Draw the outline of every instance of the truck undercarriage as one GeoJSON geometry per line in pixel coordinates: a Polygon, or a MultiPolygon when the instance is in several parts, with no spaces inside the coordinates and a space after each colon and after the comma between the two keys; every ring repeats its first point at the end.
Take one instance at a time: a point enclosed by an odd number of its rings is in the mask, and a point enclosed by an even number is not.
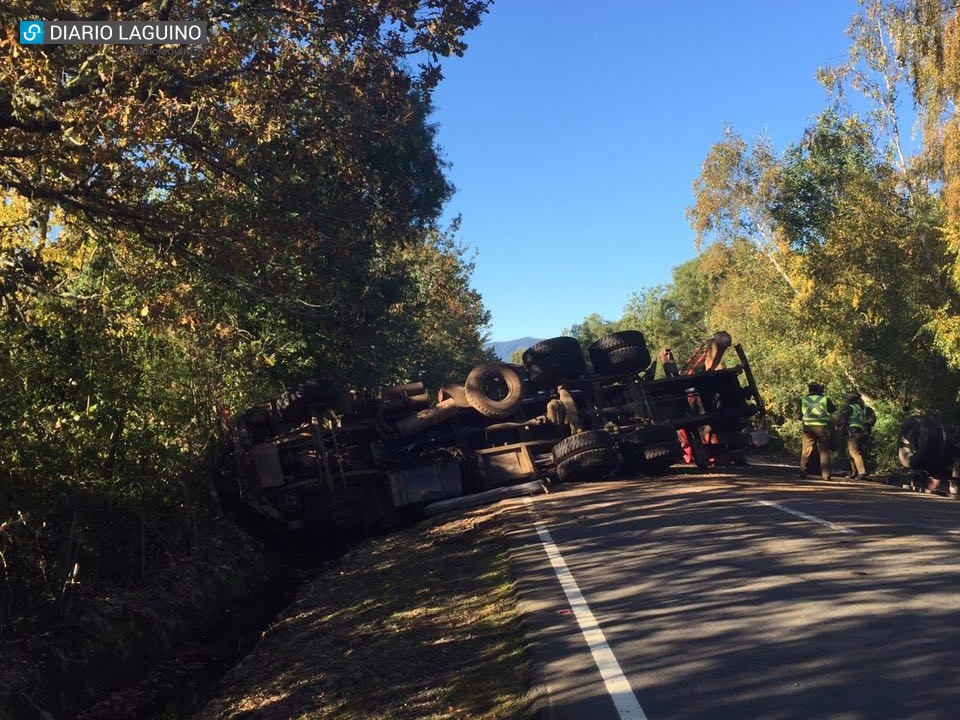
{"type": "Polygon", "coordinates": [[[655,476],[681,460],[705,468],[740,461],[753,448],[765,444],[763,403],[741,346],[732,346],[739,362],[724,368],[721,357],[732,344],[726,332],[708,338],[682,370],[661,352],[660,360],[667,377],[654,379],[658,364],[652,361],[641,332],[625,331],[605,336],[589,347],[589,367],[576,338],[560,337],[540,342],[525,351],[522,366],[490,361],[474,368],[463,382],[444,384],[433,397],[419,381],[364,394],[346,393],[327,380],[310,380],[275,403],[262,402],[225,422],[229,461],[218,487],[223,504],[259,525],[285,533],[370,533],[418,518],[429,503],[535,481],[548,485],[601,478],[615,471],[655,476]]]}

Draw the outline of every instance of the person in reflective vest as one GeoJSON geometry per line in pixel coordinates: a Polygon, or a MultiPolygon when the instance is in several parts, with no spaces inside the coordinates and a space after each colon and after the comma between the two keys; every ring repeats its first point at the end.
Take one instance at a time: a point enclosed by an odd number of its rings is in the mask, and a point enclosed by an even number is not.
{"type": "Polygon", "coordinates": [[[830,415],[836,411],[836,405],[825,396],[823,386],[818,383],[808,383],[808,394],[801,397],[796,418],[803,422],[802,449],[800,463],[800,477],[805,479],[809,462],[815,448],[819,453],[821,475],[825,480],[830,478],[830,450],[829,437],[830,415]]]}
{"type": "Polygon", "coordinates": [[[866,408],[862,398],[858,392],[852,392],[846,398],[846,404],[841,408],[838,420],[840,428],[845,434],[847,454],[850,461],[850,478],[855,479],[865,476],[867,472],[863,452],[863,444],[868,431],[866,408]]]}

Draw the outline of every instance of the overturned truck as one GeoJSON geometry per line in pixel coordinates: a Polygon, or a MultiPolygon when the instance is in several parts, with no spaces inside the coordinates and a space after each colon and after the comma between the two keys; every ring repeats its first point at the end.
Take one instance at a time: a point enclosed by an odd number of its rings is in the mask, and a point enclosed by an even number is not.
{"type": "Polygon", "coordinates": [[[361,394],[345,392],[327,380],[310,380],[276,402],[261,402],[226,422],[228,461],[218,489],[224,504],[260,525],[281,531],[370,533],[414,519],[435,501],[536,481],[547,485],[603,478],[615,472],[656,476],[681,460],[705,468],[741,460],[748,451],[765,443],[763,404],[742,348],[723,331],[708,339],[681,367],[666,348],[659,355],[661,378],[640,331],[622,331],[602,337],[588,348],[589,366],[576,339],[564,336],[540,342],[524,351],[522,366],[490,361],[474,368],[464,381],[443,385],[433,396],[420,381],[361,394]],[[722,360],[730,346],[739,362],[727,368],[722,360]]]}

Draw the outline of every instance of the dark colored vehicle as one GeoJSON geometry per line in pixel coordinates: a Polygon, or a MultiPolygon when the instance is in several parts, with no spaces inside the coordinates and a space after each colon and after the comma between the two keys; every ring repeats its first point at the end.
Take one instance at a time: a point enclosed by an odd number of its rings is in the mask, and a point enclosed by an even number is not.
{"type": "Polygon", "coordinates": [[[539,342],[524,352],[522,366],[490,361],[473,369],[464,381],[442,386],[433,398],[421,382],[385,387],[367,395],[347,394],[326,380],[308,381],[276,403],[259,403],[227,423],[230,462],[219,488],[223,503],[260,524],[282,531],[331,532],[372,532],[417,518],[431,502],[537,480],[547,484],[597,479],[618,470],[654,476],[683,459],[702,467],[740,461],[751,448],[764,444],[763,405],[741,346],[733,346],[740,363],[727,369],[721,366],[721,357],[731,345],[729,334],[716,333],[681,370],[673,363],[663,365],[669,377],[654,379],[656,368],[641,332],[625,331],[604,336],[589,348],[589,368],[576,338],[561,337],[539,342]]]}
{"type": "Polygon", "coordinates": [[[903,468],[933,476],[951,474],[953,478],[960,479],[960,432],[951,432],[940,419],[924,415],[915,415],[907,418],[902,424],[899,435],[898,458],[903,468]]]}

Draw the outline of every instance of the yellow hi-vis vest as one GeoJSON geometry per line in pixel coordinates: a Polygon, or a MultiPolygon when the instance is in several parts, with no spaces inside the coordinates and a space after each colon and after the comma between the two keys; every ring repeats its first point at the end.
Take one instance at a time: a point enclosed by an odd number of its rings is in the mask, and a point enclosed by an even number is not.
{"type": "Polygon", "coordinates": [[[850,429],[863,430],[865,426],[865,412],[863,406],[852,402],[849,406],[850,408],[850,415],[847,424],[850,429]]]}
{"type": "Polygon", "coordinates": [[[809,395],[802,398],[802,421],[804,425],[811,426],[827,426],[829,422],[829,413],[827,409],[828,400],[825,396],[819,395],[809,395]]]}

